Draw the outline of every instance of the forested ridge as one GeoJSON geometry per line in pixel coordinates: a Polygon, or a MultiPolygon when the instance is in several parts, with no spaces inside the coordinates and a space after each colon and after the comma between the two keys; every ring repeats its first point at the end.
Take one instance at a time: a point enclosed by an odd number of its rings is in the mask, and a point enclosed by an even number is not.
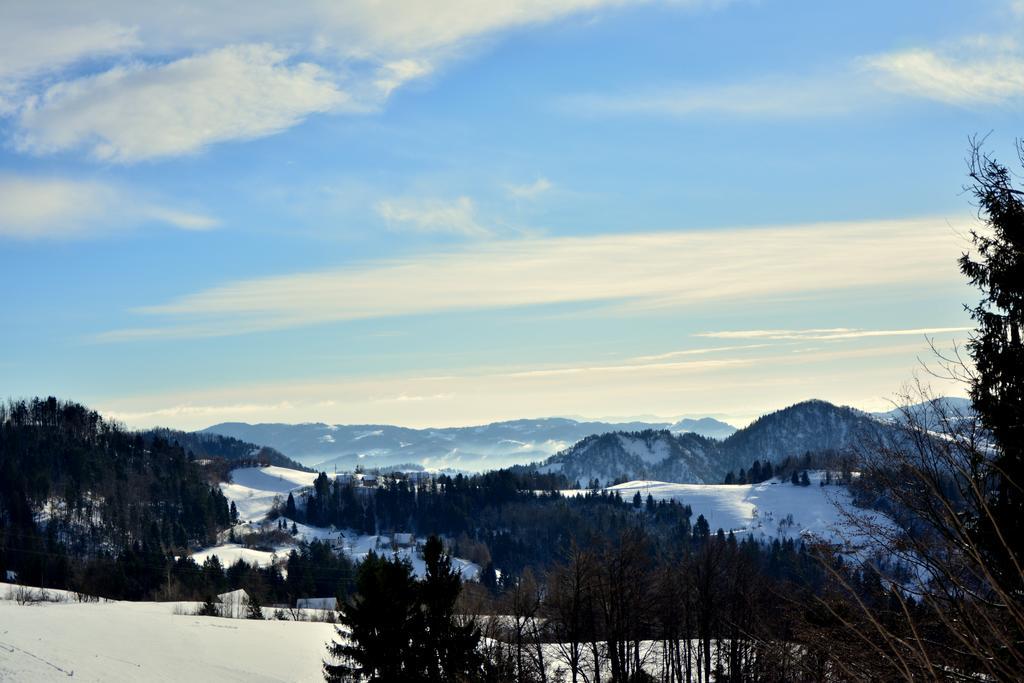
{"type": "Polygon", "coordinates": [[[87,563],[108,561],[140,552],[170,553],[213,542],[232,519],[228,503],[217,486],[216,467],[203,467],[183,447],[160,436],[127,431],[77,403],[50,398],[0,404],[0,568],[15,570],[23,583],[69,587],[76,572],[85,572],[87,563]]]}

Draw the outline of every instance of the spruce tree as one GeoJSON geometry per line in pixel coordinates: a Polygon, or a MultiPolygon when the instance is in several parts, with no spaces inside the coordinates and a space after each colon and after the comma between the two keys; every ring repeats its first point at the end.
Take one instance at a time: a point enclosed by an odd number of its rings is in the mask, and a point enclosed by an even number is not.
{"type": "MultiPolygon", "coordinates": [[[[961,271],[981,293],[980,303],[967,309],[978,326],[967,347],[976,369],[969,377],[972,404],[982,424],[994,437],[994,458],[979,469],[981,485],[992,492],[994,520],[982,516],[976,521],[982,544],[992,548],[992,559],[999,574],[1019,583],[1019,567],[1024,560],[1024,487],[1024,345],[1021,334],[1024,323],[1024,190],[1014,187],[1013,176],[1008,168],[982,152],[979,141],[974,140],[970,165],[971,189],[977,202],[980,217],[987,228],[984,232],[972,231],[971,235],[977,258],[965,253],[959,261],[961,271]],[[1003,542],[996,541],[997,529],[1004,535],[1003,542]],[[1004,552],[1005,547],[1016,548],[1014,552],[1004,552]]],[[[1024,163],[1024,143],[1018,143],[1018,150],[1024,163]]]]}
{"type": "Polygon", "coordinates": [[[431,536],[425,545],[423,553],[426,569],[424,580],[419,585],[419,596],[425,627],[419,636],[425,674],[424,680],[440,683],[447,681],[472,680],[479,676],[482,666],[482,661],[477,650],[481,634],[475,623],[461,620],[455,613],[455,604],[461,590],[461,575],[452,567],[451,558],[445,551],[439,538],[431,536]]]}
{"type": "Polygon", "coordinates": [[[329,644],[328,653],[337,663],[324,662],[323,669],[326,681],[351,681],[358,680],[408,682],[421,680],[421,660],[413,636],[423,631],[423,616],[418,600],[418,591],[409,562],[398,558],[382,558],[371,551],[357,570],[355,595],[340,606],[340,621],[348,632],[337,629],[340,640],[329,644]]]}

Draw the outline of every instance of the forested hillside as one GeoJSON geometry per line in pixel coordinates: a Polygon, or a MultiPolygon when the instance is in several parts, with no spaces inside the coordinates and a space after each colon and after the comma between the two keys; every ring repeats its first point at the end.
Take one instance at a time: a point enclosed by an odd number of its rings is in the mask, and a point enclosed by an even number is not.
{"type": "Polygon", "coordinates": [[[215,484],[216,469],[199,465],[180,444],[170,442],[158,434],[148,436],[126,431],[79,404],[50,398],[0,404],[0,569],[16,571],[21,581],[37,585],[66,585],[73,571],[85,571],[79,560],[99,561],[122,558],[131,553],[164,553],[214,541],[217,531],[231,523],[228,502],[215,484]]]}
{"type": "Polygon", "coordinates": [[[150,440],[159,439],[178,444],[197,459],[222,459],[233,467],[255,465],[273,465],[308,471],[313,471],[272,447],[258,445],[232,437],[206,432],[189,432],[160,428],[143,432],[144,437],[150,440]]]}

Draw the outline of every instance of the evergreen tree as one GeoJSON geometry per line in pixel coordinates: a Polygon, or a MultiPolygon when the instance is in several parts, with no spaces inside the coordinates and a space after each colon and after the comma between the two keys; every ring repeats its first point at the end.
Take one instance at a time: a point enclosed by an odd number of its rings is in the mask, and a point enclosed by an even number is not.
{"type": "Polygon", "coordinates": [[[231,500],[230,507],[230,520],[232,524],[237,524],[239,520],[239,514],[235,502],[231,500]]]}
{"type": "Polygon", "coordinates": [[[247,611],[247,619],[256,620],[262,620],[265,618],[263,613],[262,608],[257,596],[254,594],[249,596],[249,601],[247,611]]]}
{"type": "Polygon", "coordinates": [[[418,600],[418,591],[409,562],[398,558],[381,558],[371,551],[359,567],[356,578],[356,594],[340,606],[340,622],[348,630],[347,634],[339,629],[340,642],[329,643],[328,651],[338,664],[324,663],[324,674],[327,681],[413,682],[421,680],[421,661],[414,642],[414,635],[423,629],[423,617],[418,600]]]}
{"type": "Polygon", "coordinates": [[[800,479],[797,471],[795,469],[792,473],[791,479],[791,483],[794,485],[799,485],[800,483],[800,479]]]}
{"type": "Polygon", "coordinates": [[[693,534],[694,539],[700,542],[706,541],[710,536],[710,527],[705,517],[701,514],[699,515],[694,525],[693,534]]]}
{"type": "Polygon", "coordinates": [[[200,616],[220,616],[220,612],[219,607],[213,595],[208,595],[203,604],[200,608],[198,614],[200,616]]]}
{"type": "MultiPolygon", "coordinates": [[[[967,347],[976,369],[970,376],[970,398],[983,426],[995,437],[996,452],[993,461],[982,468],[979,478],[991,479],[991,483],[980,483],[981,487],[992,489],[994,521],[981,516],[978,523],[982,543],[992,548],[994,567],[1001,575],[1019,583],[1019,568],[1024,561],[1024,492],[1024,342],[1021,335],[1024,324],[1024,191],[1013,186],[1013,176],[1007,167],[982,153],[979,142],[975,140],[970,168],[973,193],[978,204],[979,214],[988,229],[984,232],[972,231],[971,237],[979,259],[965,253],[960,260],[960,268],[971,284],[981,290],[982,298],[976,306],[967,308],[978,326],[967,347]],[[1011,536],[998,543],[996,528],[1011,536]],[[996,548],[1008,547],[1018,550],[1008,553],[996,548]]],[[[1020,158],[1024,161],[1024,143],[1019,143],[1020,158]]]]}
{"type": "Polygon", "coordinates": [[[633,497],[633,504],[632,502],[634,508],[638,509],[642,507],[643,500],[640,492],[638,490],[633,497]]]}
{"type": "Polygon", "coordinates": [[[284,513],[286,517],[292,520],[297,520],[297,512],[296,505],[293,494],[289,492],[284,513]]]}
{"type": "Polygon", "coordinates": [[[432,535],[425,544],[423,553],[426,569],[424,580],[419,586],[419,595],[425,628],[422,633],[414,635],[421,643],[425,675],[424,680],[440,683],[447,681],[471,680],[479,676],[483,664],[477,649],[481,633],[474,622],[461,620],[455,613],[455,604],[461,589],[461,576],[452,568],[450,556],[444,552],[441,540],[432,535]]]}
{"type": "Polygon", "coordinates": [[[805,470],[801,473],[799,482],[801,486],[810,486],[810,482],[808,472],[805,470]]]}

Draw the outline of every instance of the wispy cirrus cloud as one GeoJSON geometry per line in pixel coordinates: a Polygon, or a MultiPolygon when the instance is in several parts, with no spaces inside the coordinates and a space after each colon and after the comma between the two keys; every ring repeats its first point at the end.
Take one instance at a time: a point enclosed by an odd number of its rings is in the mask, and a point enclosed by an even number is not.
{"type": "Polygon", "coordinates": [[[376,212],[394,229],[422,233],[445,233],[471,237],[483,237],[491,234],[490,230],[480,224],[476,216],[475,205],[471,198],[462,195],[454,200],[404,198],[383,200],[374,205],[376,212]]]}
{"type": "Polygon", "coordinates": [[[918,47],[862,56],[815,72],[772,74],[749,80],[729,83],[665,84],[616,93],[585,93],[566,96],[558,103],[562,109],[576,114],[605,116],[644,115],[683,117],[706,115],[723,115],[735,117],[794,118],[840,115],[893,105],[905,100],[925,100],[959,106],[981,106],[1004,105],[1024,101],[1024,51],[1014,37],[982,34],[940,46],[918,47]]]}
{"type": "Polygon", "coordinates": [[[948,104],[969,106],[1003,104],[1024,98],[1024,53],[1015,46],[1001,41],[994,49],[988,41],[982,41],[981,46],[972,50],[960,49],[957,54],[946,54],[930,49],[912,49],[871,57],[864,60],[865,66],[876,74],[879,84],[886,89],[903,95],[932,100],[948,104]]]}
{"type": "Polygon", "coordinates": [[[539,177],[531,183],[523,184],[519,185],[515,184],[507,184],[505,187],[507,193],[513,198],[520,199],[533,200],[550,191],[554,186],[552,182],[544,177],[539,177]]]}
{"type": "Polygon", "coordinates": [[[586,415],[615,414],[625,406],[660,415],[668,405],[672,415],[718,413],[740,426],[765,411],[813,396],[865,408],[885,408],[886,401],[877,387],[892,387],[891,364],[911,368],[922,349],[921,342],[805,351],[792,354],[788,348],[710,359],[671,360],[664,362],[601,362],[535,366],[469,367],[441,375],[421,372],[323,378],[318,380],[220,386],[214,389],[117,398],[97,402],[102,411],[141,428],[166,423],[180,428],[197,429],[228,418],[252,421],[387,423],[419,427],[469,425],[533,415],[581,414],[586,415]],[[736,402],[739,394],[751,397],[747,402],[736,402]]]}
{"type": "Polygon", "coordinates": [[[879,337],[915,336],[922,337],[931,335],[971,331],[972,327],[935,327],[929,328],[894,329],[866,329],[832,328],[788,330],[783,329],[769,330],[745,330],[702,332],[693,335],[699,337],[725,339],[753,339],[799,341],[823,341],[874,338],[879,337]]]}
{"type": "Polygon", "coordinates": [[[950,265],[964,245],[943,219],[913,219],[719,230],[490,241],[455,249],[341,269],[274,276],[234,282],[141,309],[138,314],[159,324],[105,332],[98,338],[109,341],[153,338],[219,336],[349,320],[529,306],[614,302],[635,307],[686,307],[721,302],[737,305],[779,296],[817,296],[853,288],[905,285],[918,287],[959,281],[950,265]]]}
{"type": "Polygon", "coordinates": [[[147,223],[158,223],[185,230],[209,230],[219,226],[219,220],[205,214],[170,207],[164,202],[120,185],[91,180],[0,174],[0,237],[23,239],[51,239],[80,238],[109,233],[147,223]]]}

